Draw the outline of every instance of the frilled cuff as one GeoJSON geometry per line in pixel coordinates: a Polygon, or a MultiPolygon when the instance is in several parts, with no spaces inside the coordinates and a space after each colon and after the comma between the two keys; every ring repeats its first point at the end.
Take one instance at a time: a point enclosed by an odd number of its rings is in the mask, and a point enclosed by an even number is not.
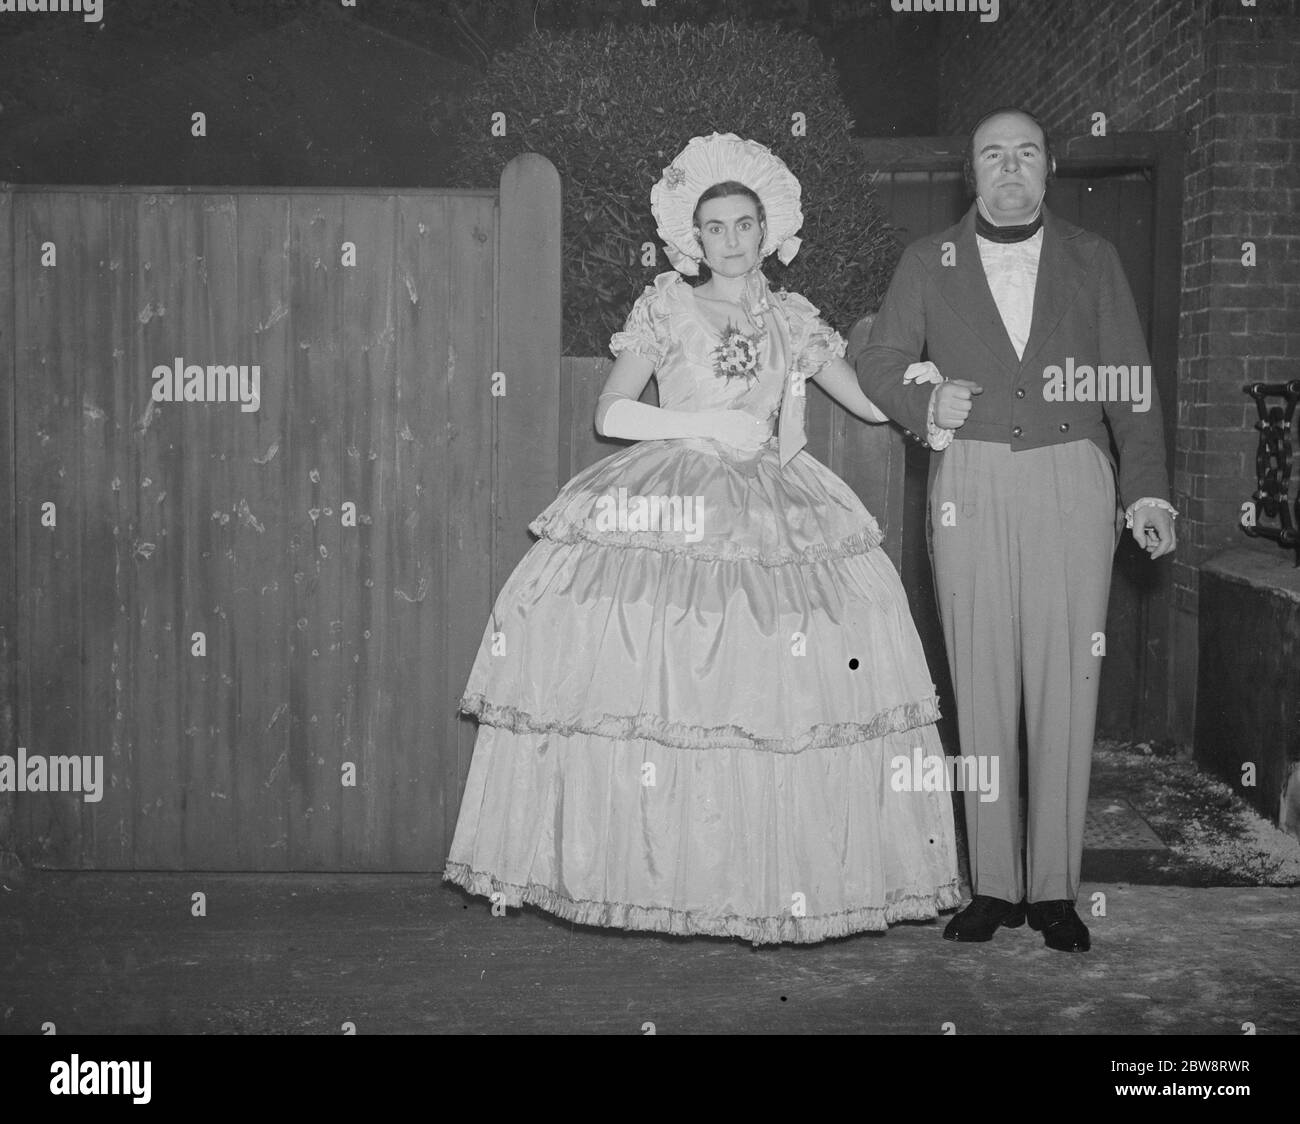
{"type": "Polygon", "coordinates": [[[926,416],[926,436],[931,449],[938,451],[946,449],[953,439],[955,431],[938,426],[935,420],[935,397],[940,384],[937,384],[931,393],[926,416]]]}
{"type": "Polygon", "coordinates": [[[1133,502],[1125,512],[1125,528],[1132,528],[1134,524],[1134,518],[1135,512],[1138,508],[1151,506],[1161,508],[1169,512],[1172,518],[1177,518],[1178,512],[1170,503],[1162,499],[1153,497],[1143,497],[1133,502]]]}

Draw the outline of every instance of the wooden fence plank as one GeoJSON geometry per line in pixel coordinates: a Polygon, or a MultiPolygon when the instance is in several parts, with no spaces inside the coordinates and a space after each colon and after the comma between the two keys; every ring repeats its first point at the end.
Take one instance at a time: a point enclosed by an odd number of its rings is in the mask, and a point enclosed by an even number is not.
{"type": "Polygon", "coordinates": [[[354,327],[345,321],[340,259],[345,230],[344,213],[346,197],[305,195],[294,200],[291,216],[292,297],[297,345],[294,361],[289,448],[291,475],[289,486],[294,623],[290,648],[292,722],[287,766],[290,778],[288,869],[340,869],[340,838],[337,814],[342,760],[341,659],[331,645],[331,622],[337,619],[341,591],[340,564],[341,432],[345,384],[349,374],[342,360],[354,327]]]}
{"type": "Polygon", "coordinates": [[[499,209],[478,198],[448,202],[446,238],[448,265],[443,321],[447,325],[446,362],[434,366],[441,379],[448,433],[443,568],[448,599],[459,608],[449,613],[439,656],[446,670],[442,695],[435,702],[439,710],[433,726],[455,748],[435,780],[438,792],[433,828],[437,834],[437,866],[441,868],[456,825],[456,814],[477,735],[477,724],[456,709],[493,608],[493,521],[484,517],[493,499],[493,429],[495,409],[491,388],[497,333],[494,281],[498,249],[499,209]]]}
{"type": "MultiPolygon", "coordinates": [[[[894,424],[849,424],[845,429],[838,473],[851,486],[881,527],[886,551],[894,565],[901,568],[903,551],[902,533],[906,463],[903,434],[894,424]]],[[[873,316],[865,316],[849,332],[847,356],[850,363],[867,341],[873,316]]]]}
{"type": "Polygon", "coordinates": [[[290,638],[297,635],[293,610],[293,538],[308,521],[300,503],[296,522],[290,444],[297,423],[291,400],[291,381],[297,352],[290,266],[291,197],[259,194],[236,196],[239,283],[236,310],[239,361],[261,366],[261,400],[258,411],[244,417],[231,436],[231,456],[240,467],[220,508],[225,548],[232,555],[230,629],[234,668],[230,688],[231,744],[225,747],[231,763],[238,870],[288,869],[289,735],[294,716],[291,706],[290,638]]]}
{"type": "Polygon", "coordinates": [[[497,490],[493,502],[495,526],[493,589],[498,590],[532,542],[527,528],[532,519],[553,500],[559,485],[557,448],[560,350],[560,251],[561,221],[559,176],[552,164],[539,154],[526,153],[511,160],[502,173],[498,257],[498,369],[505,374],[506,393],[496,399],[497,490]]]}
{"type": "MultiPolygon", "coordinates": [[[[19,334],[16,376],[19,599],[22,683],[19,708],[29,717],[20,727],[18,741],[29,757],[41,758],[80,753],[81,717],[77,712],[81,696],[81,579],[80,508],[82,501],[78,436],[81,411],[77,343],[83,280],[78,262],[85,240],[79,195],[56,198],[24,198],[16,238],[17,327],[19,334]],[[56,264],[42,264],[47,245],[57,254],[56,264]]],[[[59,867],[79,863],[82,795],[30,791],[19,794],[19,820],[38,865],[59,867]]]]}
{"type": "MultiPolygon", "coordinates": [[[[232,439],[249,417],[236,402],[203,401],[180,405],[183,425],[182,477],[173,482],[165,503],[180,565],[182,614],[177,626],[182,716],[180,779],[183,791],[181,869],[231,869],[237,861],[233,809],[228,796],[234,779],[230,748],[235,730],[227,728],[233,665],[228,619],[232,585],[226,536],[240,521],[235,512],[224,529],[211,513],[230,507],[226,499],[236,487],[230,453],[232,439]],[[195,649],[196,634],[202,634],[203,649],[195,649]]],[[[176,266],[181,277],[184,358],[201,367],[238,365],[236,327],[238,264],[235,252],[235,207],[233,197],[216,195],[175,200],[184,240],[176,266]]]]}
{"type": "Polygon", "coordinates": [[[342,525],[342,509],[332,517],[339,526],[339,600],[328,643],[338,660],[342,765],[355,770],[355,785],[343,786],[338,772],[321,780],[338,791],[334,797],[340,834],[340,869],[362,869],[370,862],[391,870],[395,819],[393,801],[398,785],[395,766],[404,749],[396,737],[397,669],[406,655],[401,633],[422,607],[413,585],[408,591],[396,568],[402,559],[403,513],[394,475],[398,429],[406,420],[397,415],[393,247],[397,204],[392,196],[361,195],[345,199],[341,240],[356,246],[356,264],[341,270],[342,319],[338,327],[342,339],[339,504],[354,504],[356,526],[342,525]]]}
{"type": "MultiPolygon", "coordinates": [[[[560,464],[562,480],[566,481],[578,472],[599,460],[618,452],[628,442],[618,439],[598,436],[593,425],[597,400],[613,364],[612,357],[563,357],[561,398],[565,405],[565,415],[560,418],[560,427],[566,434],[561,447],[567,449],[567,459],[560,464]]],[[[640,396],[639,401],[655,406],[659,404],[656,380],[652,377],[640,396]]]]}
{"type": "Polygon", "coordinates": [[[835,415],[836,406],[814,381],[808,380],[804,384],[805,402],[805,433],[807,437],[806,452],[820,462],[829,466],[835,453],[835,429],[839,423],[835,415]]]}
{"type": "Polygon", "coordinates": [[[122,292],[122,252],[125,244],[134,252],[134,208],[120,195],[87,195],[83,202],[95,221],[87,226],[87,240],[77,268],[85,277],[79,332],[83,339],[81,422],[78,443],[84,484],[79,514],[84,552],[82,570],[82,686],[78,709],[82,719],[81,754],[102,759],[102,800],[84,810],[80,853],[75,864],[103,868],[130,867],[134,794],[128,786],[130,746],[122,736],[123,703],[120,640],[124,621],[118,585],[121,539],[118,520],[124,467],[122,434],[130,432],[130,402],[118,403],[119,394],[131,388],[139,399],[147,395],[148,371],[124,369],[126,338],[135,319],[125,311],[130,294],[122,292]]]}
{"type": "Polygon", "coordinates": [[[441,695],[432,700],[438,711],[431,728],[455,750],[442,758],[443,766],[434,778],[438,794],[434,826],[438,843],[435,865],[441,870],[454,832],[458,807],[477,734],[477,723],[456,709],[488,622],[495,595],[492,566],[493,520],[485,515],[492,510],[494,451],[492,439],[496,401],[490,391],[498,326],[495,302],[499,212],[494,202],[468,198],[448,203],[448,274],[443,315],[448,328],[445,362],[434,363],[433,378],[442,377],[448,436],[446,481],[442,510],[446,512],[442,562],[448,608],[440,655],[445,670],[441,695]]]}
{"type": "Polygon", "coordinates": [[[110,694],[111,717],[105,805],[101,810],[95,865],[126,870],[135,867],[140,751],[136,736],[139,723],[136,675],[140,629],[136,601],[136,501],[140,451],[152,380],[141,338],[140,295],[143,286],[139,240],[140,198],[108,194],[111,201],[109,279],[112,293],[110,307],[112,326],[112,385],[107,407],[113,420],[112,470],[106,482],[105,505],[111,524],[112,604],[110,694]]]}
{"type": "MultiPolygon", "coordinates": [[[[188,659],[188,647],[183,645],[184,538],[180,515],[186,502],[183,459],[190,408],[183,402],[156,403],[148,396],[136,422],[140,445],[133,478],[123,482],[133,516],[132,557],[134,623],[137,630],[136,661],[132,668],[136,701],[134,738],[137,747],[135,852],[132,864],[141,869],[174,869],[180,866],[184,818],[181,758],[185,682],[182,661],[188,659]]],[[[140,266],[136,316],[140,349],[137,368],[150,372],[158,365],[190,360],[196,354],[189,345],[196,308],[186,306],[184,260],[186,240],[184,213],[177,197],[158,195],[139,198],[137,217],[140,266]]]]}
{"type": "Polygon", "coordinates": [[[446,685],[445,639],[451,613],[451,594],[446,585],[449,443],[444,364],[449,347],[448,294],[452,269],[448,209],[454,201],[402,194],[396,198],[393,321],[395,329],[394,429],[382,451],[392,476],[383,519],[392,542],[390,604],[391,642],[383,648],[385,663],[381,675],[392,697],[393,719],[386,760],[391,810],[389,828],[390,870],[423,870],[441,862],[443,824],[440,814],[440,767],[456,761],[457,738],[444,697],[446,685]]]}

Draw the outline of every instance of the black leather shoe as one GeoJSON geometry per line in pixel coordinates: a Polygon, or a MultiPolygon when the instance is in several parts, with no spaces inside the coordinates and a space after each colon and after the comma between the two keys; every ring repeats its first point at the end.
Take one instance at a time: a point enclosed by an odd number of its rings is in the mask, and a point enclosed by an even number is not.
{"type": "Polygon", "coordinates": [[[1024,901],[1016,903],[984,895],[976,895],[969,904],[952,918],[944,929],[943,936],[946,940],[965,942],[985,942],[990,940],[999,927],[1017,927],[1024,923],[1026,916],[1024,901]]]}
{"type": "Polygon", "coordinates": [[[1070,952],[1075,951],[1088,951],[1090,947],[1089,931],[1077,914],[1073,902],[1066,900],[1050,900],[1028,904],[1027,919],[1031,928],[1044,934],[1046,946],[1055,950],[1070,952]]]}

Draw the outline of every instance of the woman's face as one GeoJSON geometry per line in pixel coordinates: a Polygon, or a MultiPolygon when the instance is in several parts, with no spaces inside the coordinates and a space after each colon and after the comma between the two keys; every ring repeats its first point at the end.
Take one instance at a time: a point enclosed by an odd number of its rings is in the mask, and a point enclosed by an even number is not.
{"type": "Polygon", "coordinates": [[[764,231],[759,219],[756,205],[748,196],[733,195],[708,200],[700,206],[697,215],[698,229],[706,264],[716,273],[729,277],[742,276],[758,264],[764,231]]]}

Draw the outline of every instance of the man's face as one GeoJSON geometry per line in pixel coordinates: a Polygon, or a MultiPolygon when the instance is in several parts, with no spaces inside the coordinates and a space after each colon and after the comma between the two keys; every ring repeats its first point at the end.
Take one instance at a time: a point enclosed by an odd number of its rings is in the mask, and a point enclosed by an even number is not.
{"type": "Polygon", "coordinates": [[[1031,120],[1017,113],[998,114],[982,124],[976,132],[973,142],[973,167],[977,193],[995,222],[1001,226],[1027,222],[1043,198],[1048,170],[1042,130],[1031,120]]]}
{"type": "Polygon", "coordinates": [[[697,217],[699,234],[706,262],[714,272],[731,277],[741,276],[757,264],[763,233],[755,205],[747,196],[735,195],[709,200],[700,206],[697,217]]]}

